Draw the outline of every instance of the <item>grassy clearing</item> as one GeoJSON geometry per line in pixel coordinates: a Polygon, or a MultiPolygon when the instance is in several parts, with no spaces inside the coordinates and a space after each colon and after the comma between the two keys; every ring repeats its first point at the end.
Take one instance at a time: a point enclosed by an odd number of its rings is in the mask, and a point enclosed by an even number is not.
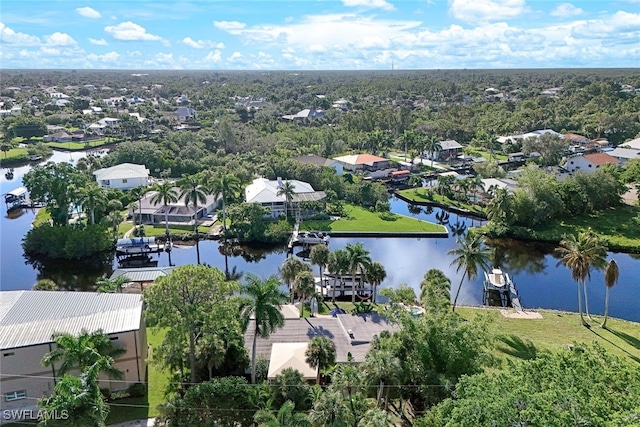
{"type": "Polygon", "coordinates": [[[115,138],[106,137],[108,138],[104,138],[87,142],[47,142],[46,145],[52,148],[57,148],[76,151],[79,150],[84,150],[88,148],[93,148],[97,147],[117,141],[115,138]]]}
{"type": "Polygon", "coordinates": [[[33,226],[36,227],[51,220],[51,215],[47,208],[39,208],[37,212],[33,222],[33,226]]]}
{"type": "Polygon", "coordinates": [[[427,197],[427,188],[418,188],[416,189],[410,189],[400,190],[399,194],[413,202],[418,203],[431,203],[454,207],[457,208],[484,215],[484,209],[480,206],[461,202],[457,200],[453,200],[435,193],[434,191],[432,199],[427,197]]]}
{"type": "Polygon", "coordinates": [[[575,313],[547,310],[536,310],[542,314],[543,319],[512,319],[502,316],[499,310],[478,308],[461,307],[455,310],[467,319],[482,314],[487,314],[492,321],[492,332],[498,336],[496,343],[496,355],[503,356],[510,354],[515,357],[523,357],[533,351],[531,345],[535,346],[535,351],[559,351],[568,347],[573,341],[590,343],[595,341],[616,355],[640,362],[640,324],[619,319],[609,318],[607,325],[609,329],[604,329],[599,326],[602,321],[602,316],[594,316],[594,321],[589,321],[591,328],[587,328],[580,325],[579,315],[575,313]],[[511,341],[511,346],[503,341],[511,341]]]}
{"type": "MultiPolygon", "coordinates": [[[[165,236],[165,225],[156,225],[144,224],[145,236],[150,237],[165,236]]],[[[168,229],[172,235],[181,235],[193,233],[193,226],[187,225],[182,226],[178,225],[173,225],[168,229]]],[[[133,223],[129,221],[121,222],[118,228],[118,235],[123,236],[128,231],[133,228],[133,223]]],[[[199,233],[205,234],[210,231],[210,227],[198,226],[199,233]]]]}
{"type": "Polygon", "coordinates": [[[543,230],[526,230],[531,238],[553,241],[560,241],[565,234],[576,234],[590,227],[600,236],[610,249],[640,251],[640,217],[640,207],[625,205],[616,208],[591,214],[565,218],[551,223],[543,230]]]}
{"type": "Polygon", "coordinates": [[[303,221],[300,226],[301,230],[337,231],[348,232],[444,232],[445,228],[440,225],[396,214],[372,212],[360,207],[351,205],[345,205],[345,210],[348,216],[335,220],[303,221]]]}
{"type": "Polygon", "coordinates": [[[27,159],[28,153],[27,149],[22,147],[17,147],[19,148],[13,148],[6,152],[2,152],[2,158],[6,160],[17,158],[23,158],[27,159]]]}

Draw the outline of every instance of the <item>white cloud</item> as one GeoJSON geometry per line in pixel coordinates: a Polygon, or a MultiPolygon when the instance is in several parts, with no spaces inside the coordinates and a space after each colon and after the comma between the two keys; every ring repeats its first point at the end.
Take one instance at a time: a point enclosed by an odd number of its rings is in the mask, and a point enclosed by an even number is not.
{"type": "Polygon", "coordinates": [[[4,44],[8,44],[22,46],[31,46],[36,45],[40,43],[40,39],[35,36],[23,33],[16,32],[2,23],[0,21],[0,42],[4,44]]]}
{"type": "Polygon", "coordinates": [[[219,50],[209,52],[205,57],[204,60],[206,62],[214,62],[216,63],[221,61],[221,51],[219,50]]]}
{"type": "Polygon", "coordinates": [[[100,18],[101,16],[100,12],[99,12],[94,9],[90,7],[83,7],[81,8],[77,8],[76,11],[78,14],[84,17],[94,19],[100,18]]]}
{"type": "Polygon", "coordinates": [[[194,40],[190,37],[186,37],[181,41],[186,45],[198,49],[212,48],[219,49],[224,49],[225,47],[224,43],[218,42],[214,42],[210,40],[194,40]]]}
{"type": "Polygon", "coordinates": [[[130,21],[126,21],[114,26],[107,26],[103,29],[115,39],[125,41],[159,41],[164,40],[159,36],[147,33],[145,28],[130,21]]]}
{"type": "Polygon", "coordinates": [[[240,52],[236,51],[228,58],[231,62],[239,60],[243,58],[243,56],[240,52]]]}
{"type": "Polygon", "coordinates": [[[551,16],[562,17],[570,17],[582,15],[585,13],[581,8],[577,7],[570,3],[563,3],[558,5],[555,9],[550,12],[551,16]]]}
{"type": "Polygon", "coordinates": [[[121,55],[114,51],[112,51],[102,55],[98,55],[93,53],[86,56],[89,60],[94,61],[106,63],[113,63],[118,61],[121,57],[121,55]]]}
{"type": "Polygon", "coordinates": [[[390,3],[385,0],[342,0],[343,6],[352,7],[380,8],[388,11],[395,10],[395,7],[390,3]]]}
{"type": "Polygon", "coordinates": [[[100,46],[104,46],[108,45],[107,41],[103,39],[96,39],[90,38],[88,39],[91,44],[100,46]]]}
{"type": "Polygon", "coordinates": [[[174,61],[173,53],[157,53],[154,57],[155,60],[160,63],[173,63],[174,61]]]}
{"type": "Polygon", "coordinates": [[[65,46],[63,47],[77,46],[77,43],[72,37],[65,33],[56,32],[50,35],[44,36],[45,43],[49,46],[65,46]]]}
{"type": "Polygon", "coordinates": [[[450,13],[456,18],[464,21],[473,22],[482,22],[502,20],[518,17],[527,10],[525,0],[449,0],[450,8],[450,13]]]}
{"type": "Polygon", "coordinates": [[[245,28],[247,24],[236,21],[214,21],[213,23],[215,27],[221,30],[226,31],[240,30],[245,28]]]}

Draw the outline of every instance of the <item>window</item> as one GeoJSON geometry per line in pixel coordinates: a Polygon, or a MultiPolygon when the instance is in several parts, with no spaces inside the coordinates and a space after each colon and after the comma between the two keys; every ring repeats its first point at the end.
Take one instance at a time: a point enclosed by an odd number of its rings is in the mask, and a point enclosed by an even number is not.
{"type": "Polygon", "coordinates": [[[8,353],[4,353],[3,356],[6,357],[14,356],[16,354],[13,352],[6,352],[8,353]]]}
{"type": "Polygon", "coordinates": [[[588,167],[591,168],[592,166],[592,164],[589,164],[588,167]]]}
{"type": "Polygon", "coordinates": [[[5,393],[5,401],[7,401],[7,402],[26,398],[26,391],[24,390],[19,390],[21,391],[16,391],[8,393],[5,393]]]}
{"type": "Polygon", "coordinates": [[[124,184],[128,182],[128,180],[126,179],[122,179],[122,183],[124,184]]]}
{"type": "Polygon", "coordinates": [[[110,337],[110,340],[113,341],[118,340],[118,337],[110,337]]]}

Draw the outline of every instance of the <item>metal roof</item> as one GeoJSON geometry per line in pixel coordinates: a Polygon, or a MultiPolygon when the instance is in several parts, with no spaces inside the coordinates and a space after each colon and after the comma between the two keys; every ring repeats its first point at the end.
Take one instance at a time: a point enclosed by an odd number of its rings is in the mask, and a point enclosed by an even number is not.
{"type": "Polygon", "coordinates": [[[147,178],[149,175],[149,170],[143,165],[128,163],[124,163],[108,168],[99,169],[94,172],[93,173],[98,181],[134,178],[147,178]]]}
{"type": "Polygon", "coordinates": [[[0,295],[0,350],[34,345],[52,342],[52,335],[58,332],[78,335],[83,329],[92,332],[100,330],[107,334],[136,330],[140,327],[143,306],[142,295],[129,294],[53,291],[2,291],[0,295]]]}
{"type": "Polygon", "coordinates": [[[158,278],[170,274],[174,267],[147,267],[143,268],[122,268],[116,269],[110,277],[110,281],[124,275],[130,282],[154,282],[158,278]]]}

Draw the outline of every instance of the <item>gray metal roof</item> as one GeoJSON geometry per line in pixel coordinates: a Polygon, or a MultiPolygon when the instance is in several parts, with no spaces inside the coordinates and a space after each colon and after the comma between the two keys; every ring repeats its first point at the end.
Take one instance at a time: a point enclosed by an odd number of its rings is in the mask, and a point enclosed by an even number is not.
{"type": "Polygon", "coordinates": [[[122,276],[126,276],[129,281],[134,282],[153,282],[158,278],[170,274],[174,267],[147,267],[143,268],[122,268],[116,269],[110,277],[110,281],[122,276]]]}
{"type": "Polygon", "coordinates": [[[52,335],[57,332],[68,333],[78,335],[83,329],[93,333],[100,329],[107,334],[135,330],[139,329],[143,307],[142,295],[105,293],[53,291],[2,291],[0,295],[0,350],[52,342],[52,335]]]}

